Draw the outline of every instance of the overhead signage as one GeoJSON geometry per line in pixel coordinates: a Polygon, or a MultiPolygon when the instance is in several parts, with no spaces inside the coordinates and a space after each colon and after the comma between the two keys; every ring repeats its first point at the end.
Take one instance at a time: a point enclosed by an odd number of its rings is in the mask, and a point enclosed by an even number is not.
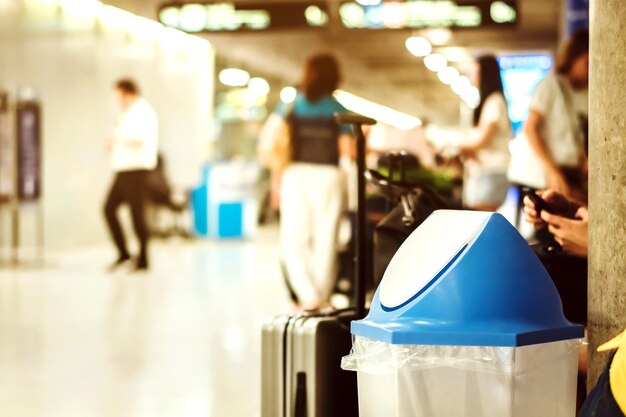
{"type": "Polygon", "coordinates": [[[173,27],[190,33],[205,32],[224,32],[245,31],[250,32],[259,31],[293,29],[318,29],[326,27],[329,21],[327,3],[322,1],[296,2],[273,2],[256,1],[252,2],[207,2],[166,4],[159,9],[159,19],[164,26],[173,27]]]}
{"type": "MultiPolygon", "coordinates": [[[[517,0],[414,0],[400,1],[384,0],[375,4],[362,1],[341,1],[339,5],[339,24],[348,29],[414,29],[434,27],[463,28],[489,27],[493,28],[510,26],[516,24],[518,19],[517,0]]],[[[330,25],[328,3],[321,1],[259,1],[242,1],[226,2],[204,1],[189,3],[174,3],[163,5],[159,11],[159,20],[165,25],[191,33],[208,32],[254,32],[289,29],[324,29],[330,25]]]]}
{"type": "Polygon", "coordinates": [[[345,28],[352,29],[413,29],[433,27],[465,28],[492,27],[515,24],[517,20],[517,8],[516,1],[483,1],[475,0],[471,1],[427,0],[410,0],[405,2],[393,1],[384,1],[377,4],[365,5],[355,2],[346,2],[341,5],[339,12],[342,24],[345,28]]]}

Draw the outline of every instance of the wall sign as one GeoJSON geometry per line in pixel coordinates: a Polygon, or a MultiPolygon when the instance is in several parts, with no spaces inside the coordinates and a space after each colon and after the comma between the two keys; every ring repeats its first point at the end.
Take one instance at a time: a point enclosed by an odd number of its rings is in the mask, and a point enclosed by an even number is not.
{"type": "Polygon", "coordinates": [[[39,103],[32,101],[24,101],[18,103],[17,116],[17,132],[18,196],[21,201],[33,201],[39,199],[41,192],[41,112],[39,103]]]}
{"type": "Polygon", "coordinates": [[[14,151],[13,144],[10,132],[9,119],[9,109],[8,94],[5,92],[0,92],[0,202],[7,202],[13,194],[14,188],[14,168],[13,164],[14,158],[14,151]]]}

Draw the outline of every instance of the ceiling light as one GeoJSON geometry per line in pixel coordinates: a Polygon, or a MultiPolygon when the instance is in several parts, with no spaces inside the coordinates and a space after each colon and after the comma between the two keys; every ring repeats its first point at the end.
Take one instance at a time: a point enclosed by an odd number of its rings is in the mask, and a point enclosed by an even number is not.
{"type": "Polygon", "coordinates": [[[268,82],[264,79],[259,77],[254,77],[249,80],[248,86],[249,90],[256,96],[267,96],[270,91],[270,86],[268,82]]]}
{"type": "Polygon", "coordinates": [[[459,75],[459,73],[457,69],[449,66],[442,69],[438,72],[438,76],[441,82],[442,82],[447,85],[451,84],[459,75]]]}
{"type": "Polygon", "coordinates": [[[468,89],[472,87],[472,85],[470,81],[467,77],[463,76],[459,76],[451,83],[451,87],[454,93],[460,96],[461,95],[468,89]]]}
{"type": "Polygon", "coordinates": [[[461,97],[464,102],[471,108],[477,108],[480,102],[480,93],[478,89],[476,87],[472,86],[462,93],[461,97]]]}
{"type": "Polygon", "coordinates": [[[422,123],[420,119],[414,116],[404,113],[398,111],[380,104],[376,103],[342,90],[338,90],[334,94],[337,100],[345,107],[349,110],[374,119],[382,123],[396,128],[401,130],[408,131],[420,126],[422,123]]]}
{"type": "Polygon", "coordinates": [[[426,38],[419,36],[412,36],[406,40],[405,44],[407,48],[411,54],[417,57],[424,57],[431,53],[432,47],[430,43],[426,38]]]}
{"type": "Polygon", "coordinates": [[[305,17],[309,25],[315,27],[322,27],[328,25],[329,17],[327,13],[319,7],[314,5],[308,7],[305,11],[305,17]]]}
{"type": "Polygon", "coordinates": [[[180,9],[177,7],[166,7],[161,9],[159,13],[159,21],[166,26],[173,27],[179,27],[179,21],[180,9]]]}
{"type": "Polygon", "coordinates": [[[249,73],[243,70],[235,68],[229,68],[222,70],[219,74],[219,81],[223,84],[227,86],[234,87],[242,87],[246,85],[250,79],[249,73]]]}
{"type": "Polygon", "coordinates": [[[429,70],[433,72],[437,72],[441,70],[447,66],[447,60],[443,55],[439,54],[430,54],[424,58],[424,64],[429,70]]]}
{"type": "Polygon", "coordinates": [[[296,98],[297,94],[297,90],[293,87],[286,87],[282,89],[280,93],[280,97],[281,101],[288,104],[293,102],[296,98]]]}
{"type": "Polygon", "coordinates": [[[432,44],[437,45],[443,45],[448,43],[452,37],[452,31],[447,28],[431,28],[426,33],[427,38],[431,41],[432,44]]]}
{"type": "Polygon", "coordinates": [[[382,0],[356,0],[357,2],[363,6],[375,6],[380,4],[382,0]]]}

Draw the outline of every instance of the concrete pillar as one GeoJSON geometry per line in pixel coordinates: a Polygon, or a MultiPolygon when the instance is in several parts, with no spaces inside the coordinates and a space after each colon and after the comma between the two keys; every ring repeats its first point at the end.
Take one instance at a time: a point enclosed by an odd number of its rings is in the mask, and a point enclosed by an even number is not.
{"type": "Polygon", "coordinates": [[[589,332],[590,338],[588,387],[594,386],[608,355],[596,353],[596,346],[623,331],[626,327],[626,86],[626,2],[621,0],[590,1],[591,12],[590,47],[590,171],[589,194],[590,208],[589,243],[589,332]]]}

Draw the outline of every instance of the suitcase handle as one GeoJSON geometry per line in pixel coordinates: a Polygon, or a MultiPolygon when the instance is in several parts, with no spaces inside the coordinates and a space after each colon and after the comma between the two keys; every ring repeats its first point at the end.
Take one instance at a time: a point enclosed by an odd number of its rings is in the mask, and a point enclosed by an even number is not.
{"type": "Polygon", "coordinates": [[[306,378],[307,376],[305,372],[298,372],[296,376],[297,383],[296,384],[296,391],[294,417],[307,417],[307,383],[306,378]]]}
{"type": "Polygon", "coordinates": [[[357,187],[357,208],[356,231],[355,235],[356,243],[355,299],[356,309],[356,319],[364,318],[365,314],[365,265],[366,243],[365,235],[366,225],[365,182],[365,174],[366,166],[365,159],[366,139],[362,127],[364,125],[372,125],[377,124],[375,120],[364,116],[353,113],[335,113],[335,119],[339,123],[351,124],[356,138],[357,187]]]}

